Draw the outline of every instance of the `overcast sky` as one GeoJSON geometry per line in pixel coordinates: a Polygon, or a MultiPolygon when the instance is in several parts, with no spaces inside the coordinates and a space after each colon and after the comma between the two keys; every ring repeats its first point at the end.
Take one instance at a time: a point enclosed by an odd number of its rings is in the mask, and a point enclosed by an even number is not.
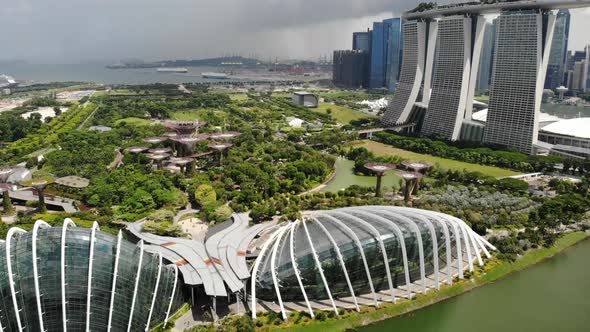
{"type": "MultiPolygon", "coordinates": [[[[194,59],[228,54],[257,55],[262,58],[272,57],[317,59],[321,55],[328,55],[335,49],[346,49],[351,47],[351,32],[365,30],[373,21],[399,15],[404,11],[413,7],[420,1],[416,0],[0,0],[0,60],[23,59],[36,62],[74,63],[88,61],[111,61],[120,59],[139,58],[148,60],[169,59],[194,59]]],[[[572,39],[569,48],[580,49],[590,42],[587,32],[590,28],[590,9],[572,11],[572,39]]]]}

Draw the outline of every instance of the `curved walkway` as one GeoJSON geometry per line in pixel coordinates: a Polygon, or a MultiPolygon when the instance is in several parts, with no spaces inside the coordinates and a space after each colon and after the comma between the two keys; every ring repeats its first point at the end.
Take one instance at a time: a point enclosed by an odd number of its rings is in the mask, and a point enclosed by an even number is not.
{"type": "MultiPolygon", "coordinates": [[[[186,285],[203,285],[206,294],[210,296],[228,296],[228,292],[235,293],[244,289],[243,280],[249,277],[248,267],[246,261],[246,253],[249,243],[259,234],[272,224],[261,224],[249,227],[249,217],[245,214],[235,214],[231,217],[233,221],[232,225],[208,238],[204,244],[202,241],[171,237],[164,237],[142,231],[142,224],[146,219],[140,220],[127,226],[127,230],[135,236],[147,243],[146,250],[161,253],[163,257],[177,265],[184,278],[186,285]]],[[[185,215],[198,212],[198,210],[184,210],[175,217],[175,222],[185,215]]]]}

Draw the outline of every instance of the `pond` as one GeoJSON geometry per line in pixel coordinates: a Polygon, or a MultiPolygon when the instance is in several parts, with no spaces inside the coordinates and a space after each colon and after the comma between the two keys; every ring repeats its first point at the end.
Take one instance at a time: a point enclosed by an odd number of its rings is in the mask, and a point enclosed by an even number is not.
{"type": "MultiPolygon", "coordinates": [[[[341,158],[337,158],[335,165],[335,177],[320,191],[325,192],[336,192],[347,188],[353,185],[375,187],[376,183],[376,177],[372,176],[362,176],[354,173],[354,161],[341,158]]],[[[384,176],[382,184],[384,191],[393,187],[399,188],[399,182],[401,178],[396,175],[392,170],[384,176]]]]}
{"type": "Polygon", "coordinates": [[[479,332],[518,331],[552,332],[557,331],[590,331],[590,240],[586,240],[549,260],[525,270],[511,275],[496,282],[449,300],[403,316],[358,329],[364,332],[391,331],[417,331],[460,332],[475,331],[479,332]]]}

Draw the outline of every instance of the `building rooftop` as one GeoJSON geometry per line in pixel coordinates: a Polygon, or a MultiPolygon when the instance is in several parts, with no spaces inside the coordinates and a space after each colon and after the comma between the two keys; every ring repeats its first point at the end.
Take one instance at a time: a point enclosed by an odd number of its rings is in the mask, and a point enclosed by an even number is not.
{"type": "Polygon", "coordinates": [[[541,130],[544,132],[567,136],[571,136],[581,138],[590,139],[590,116],[585,118],[577,118],[557,121],[542,128],[541,130]]]}
{"type": "MultiPolygon", "coordinates": [[[[488,110],[486,107],[486,109],[472,113],[472,120],[485,123],[487,120],[488,110]]],[[[556,116],[546,113],[541,112],[540,114],[539,121],[541,123],[554,122],[558,122],[562,120],[562,119],[556,116]]]]}
{"type": "Polygon", "coordinates": [[[565,0],[524,0],[522,1],[498,2],[487,4],[477,2],[457,3],[435,6],[431,8],[420,11],[414,10],[403,13],[403,18],[407,20],[425,18],[435,18],[452,15],[475,14],[486,14],[499,13],[506,10],[546,9],[544,10],[581,8],[590,6],[590,1],[586,0],[567,1],[565,0]]]}

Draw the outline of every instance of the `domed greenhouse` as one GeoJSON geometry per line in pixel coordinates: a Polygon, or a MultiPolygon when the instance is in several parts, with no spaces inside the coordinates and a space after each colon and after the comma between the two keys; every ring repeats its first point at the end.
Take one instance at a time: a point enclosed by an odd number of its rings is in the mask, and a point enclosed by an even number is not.
{"type": "Polygon", "coordinates": [[[0,331],[146,331],[160,322],[167,320],[182,304],[177,266],[164,266],[162,257],[144,252],[143,241],[135,245],[123,239],[121,235],[115,236],[100,231],[96,222],[91,229],[79,228],[67,218],[62,227],[53,227],[42,221],[37,221],[31,233],[15,227],[9,230],[6,241],[0,241],[0,331]]]}
{"type": "MultiPolygon", "coordinates": [[[[483,265],[485,257],[490,257],[489,249],[496,249],[460,219],[441,213],[410,208],[389,206],[364,206],[312,212],[308,213],[300,220],[282,225],[266,240],[254,265],[251,280],[252,308],[257,308],[259,300],[272,310],[281,311],[283,318],[287,319],[286,311],[298,306],[314,316],[313,311],[319,304],[338,313],[338,308],[346,307],[359,309],[360,305],[379,305],[380,301],[396,302],[397,298],[411,298],[414,294],[423,293],[430,289],[438,289],[442,283],[452,284],[454,277],[463,278],[465,270],[473,271],[475,264],[483,265]]],[[[256,317],[256,309],[251,313],[256,317]]]]}

